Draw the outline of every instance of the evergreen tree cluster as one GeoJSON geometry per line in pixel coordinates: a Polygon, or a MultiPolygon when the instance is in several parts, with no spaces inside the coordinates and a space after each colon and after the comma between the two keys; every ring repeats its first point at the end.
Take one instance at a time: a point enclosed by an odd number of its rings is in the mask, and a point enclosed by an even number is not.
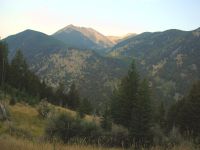
{"type": "Polygon", "coordinates": [[[152,123],[152,112],[151,99],[149,85],[147,81],[145,80],[141,80],[139,75],[136,69],[134,62],[133,62],[131,67],[128,72],[127,76],[123,78],[118,88],[114,91],[113,96],[111,102],[111,115],[114,122],[114,123],[119,124],[125,127],[129,130],[130,137],[135,144],[147,144],[151,143],[152,137],[151,131],[152,123]]]}
{"type": "Polygon", "coordinates": [[[36,75],[31,71],[30,70],[22,53],[20,50],[17,51],[14,57],[9,64],[8,59],[8,47],[6,43],[1,41],[0,42],[0,86],[4,91],[11,92],[8,94],[10,94],[15,98],[12,98],[12,104],[16,102],[15,96],[17,98],[19,94],[24,95],[22,94],[28,95],[28,97],[26,101],[30,104],[34,104],[39,102],[38,101],[42,99],[46,99],[50,102],[56,105],[61,105],[59,106],[67,107],[74,110],[79,110],[82,117],[84,114],[88,114],[92,112],[92,107],[90,102],[86,99],[81,99],[75,83],[72,83],[71,88],[70,86],[69,92],[66,91],[65,86],[64,84],[60,83],[58,88],[54,89],[48,86],[45,82],[40,80],[38,76],[36,75]],[[15,89],[19,92],[13,92],[14,90],[12,89],[15,89]],[[29,98],[33,96],[33,99],[29,98]]]}
{"type": "Polygon", "coordinates": [[[174,127],[174,126],[178,128],[181,133],[186,137],[198,138],[199,140],[200,136],[200,81],[196,81],[198,82],[194,83],[188,95],[183,98],[183,99],[176,102],[170,109],[168,113],[167,121],[168,125],[168,129],[170,129],[174,127]]]}

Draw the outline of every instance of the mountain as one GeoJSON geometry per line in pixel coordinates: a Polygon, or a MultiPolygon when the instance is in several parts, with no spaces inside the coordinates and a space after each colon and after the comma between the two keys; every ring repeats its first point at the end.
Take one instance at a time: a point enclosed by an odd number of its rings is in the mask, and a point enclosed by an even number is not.
{"type": "Polygon", "coordinates": [[[133,33],[129,33],[123,36],[107,36],[107,38],[111,41],[113,41],[111,42],[115,44],[115,45],[120,42],[129,38],[136,36],[138,34],[133,33]]]}
{"type": "Polygon", "coordinates": [[[112,47],[114,43],[111,41],[105,36],[91,28],[82,27],[78,27],[73,25],[69,25],[58,31],[51,36],[55,37],[57,39],[62,41],[70,47],[74,48],[85,49],[95,49],[93,50],[100,49],[104,49],[112,47]]]}
{"type": "Polygon", "coordinates": [[[200,63],[199,59],[200,55],[200,31],[199,29],[191,31],[182,31],[173,29],[162,32],[156,32],[152,33],[150,32],[146,32],[128,39],[122,41],[115,45],[109,53],[109,56],[121,58],[122,59],[128,61],[132,60],[134,58],[140,71],[144,76],[148,76],[152,83],[152,85],[157,94],[157,99],[162,99],[169,104],[179,99],[187,92],[191,85],[194,80],[200,79],[200,63]]]}
{"type": "Polygon", "coordinates": [[[66,49],[67,46],[62,42],[52,37],[40,32],[32,30],[26,30],[24,31],[19,33],[15,35],[10,36],[4,39],[8,44],[9,48],[9,58],[11,58],[14,56],[17,49],[20,49],[26,57],[29,62],[29,63],[33,63],[41,58],[45,55],[49,55],[49,54],[57,52],[57,51],[62,49],[66,49]]]}
{"type": "Polygon", "coordinates": [[[96,107],[102,104],[109,96],[118,79],[124,75],[127,69],[127,65],[122,61],[117,59],[104,57],[91,50],[81,50],[73,48],[68,48],[68,46],[60,41],[52,37],[37,31],[27,30],[22,32],[4,39],[8,44],[10,52],[10,59],[16,51],[16,49],[20,49],[23,53],[31,69],[42,79],[46,81],[50,85],[54,87],[58,86],[60,82],[65,84],[66,88],[70,86],[73,81],[76,83],[80,91],[81,96],[89,99],[96,107]]]}
{"type": "MultiPolygon", "coordinates": [[[[108,54],[109,57],[104,57],[95,52],[90,49],[80,50],[77,48],[69,48],[69,45],[55,38],[55,36],[49,36],[40,32],[28,30],[22,32],[4,39],[8,42],[10,53],[9,55],[11,59],[17,48],[22,50],[29,64],[31,69],[35,72],[50,85],[56,87],[60,82],[65,83],[67,88],[74,80],[76,82],[80,91],[82,97],[87,97],[92,101],[94,105],[99,105],[108,98],[117,81],[127,72],[127,67],[131,60],[135,59],[138,68],[142,76],[150,79],[153,92],[154,98],[158,100],[163,100],[168,105],[181,98],[188,90],[192,82],[200,78],[200,63],[199,59],[200,55],[200,28],[192,31],[170,30],[162,32],[147,32],[122,40],[113,47],[108,54]]],[[[75,31],[82,35],[84,35],[79,31],[75,31]]],[[[74,28],[70,26],[66,28],[74,28]]],[[[80,44],[78,40],[76,44],[80,44]]],[[[60,31],[61,34],[64,31],[60,31]]]]}

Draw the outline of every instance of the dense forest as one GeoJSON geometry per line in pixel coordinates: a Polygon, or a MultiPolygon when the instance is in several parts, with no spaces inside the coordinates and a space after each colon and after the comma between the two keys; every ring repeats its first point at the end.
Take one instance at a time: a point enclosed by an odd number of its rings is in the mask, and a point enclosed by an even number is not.
{"type": "MultiPolygon", "coordinates": [[[[183,141],[189,141],[198,147],[200,140],[200,81],[196,81],[191,87],[187,87],[189,93],[177,101],[169,107],[165,107],[162,101],[158,104],[155,104],[154,97],[152,93],[151,85],[147,78],[142,78],[138,71],[137,67],[134,60],[129,68],[128,72],[120,81],[113,91],[104,108],[98,114],[93,108],[91,103],[87,99],[87,97],[81,97],[75,81],[70,85],[68,90],[64,84],[60,82],[58,88],[53,88],[48,85],[29,69],[28,65],[21,51],[19,49],[11,61],[8,60],[8,47],[6,43],[1,40],[0,45],[0,90],[1,118],[1,122],[10,120],[9,115],[5,115],[3,112],[4,103],[9,95],[9,105],[16,105],[16,103],[27,103],[32,106],[37,108],[39,114],[42,119],[47,121],[44,134],[45,140],[52,142],[56,139],[58,139],[64,143],[74,142],[78,139],[82,139],[89,144],[100,145],[107,147],[121,147],[125,148],[134,147],[139,149],[143,147],[148,148],[157,145],[167,148],[170,148],[181,143],[183,141]],[[73,110],[77,112],[77,116],[73,117],[66,113],[56,112],[49,105],[49,104],[73,110]],[[87,115],[93,115],[100,118],[99,124],[92,122],[88,122],[83,119],[87,115]]],[[[13,127],[9,129],[12,131],[13,127]]]]}

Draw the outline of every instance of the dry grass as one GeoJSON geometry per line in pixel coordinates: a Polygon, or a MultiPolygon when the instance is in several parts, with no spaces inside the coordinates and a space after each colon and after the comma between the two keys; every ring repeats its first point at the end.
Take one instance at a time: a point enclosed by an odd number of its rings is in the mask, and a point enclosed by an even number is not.
{"type": "Polygon", "coordinates": [[[11,125],[19,129],[24,129],[22,130],[28,131],[34,136],[42,136],[44,132],[45,121],[38,117],[38,113],[36,109],[30,106],[25,104],[17,103],[16,105],[12,106],[9,107],[10,112],[11,116],[11,125]]]}
{"type": "Polygon", "coordinates": [[[117,148],[105,148],[92,146],[80,145],[70,145],[56,144],[44,143],[32,142],[27,140],[17,139],[13,137],[7,136],[2,136],[4,137],[0,137],[0,150],[121,150],[117,148]]]}
{"type": "Polygon", "coordinates": [[[186,142],[184,143],[183,143],[180,145],[169,148],[165,148],[158,146],[155,147],[150,149],[151,150],[200,150],[198,148],[194,148],[196,147],[191,143],[186,142]]]}
{"type": "MultiPolygon", "coordinates": [[[[25,104],[17,103],[17,104],[13,106],[9,106],[9,110],[11,115],[11,124],[15,127],[19,129],[22,129],[31,133],[32,136],[38,137],[42,136],[44,133],[44,129],[46,121],[38,117],[38,113],[35,107],[31,107],[31,106],[25,104]]],[[[6,135],[2,137],[2,135],[9,127],[8,123],[4,123],[0,122],[0,150],[54,150],[54,145],[49,143],[33,142],[27,140],[21,139],[16,139],[15,137],[6,135]]],[[[56,145],[55,143],[55,150],[114,150],[118,148],[106,148],[91,146],[79,145],[81,144],[73,145],[65,145],[57,143],[56,145]]],[[[157,146],[150,149],[151,150],[195,150],[194,145],[188,142],[184,142],[180,145],[172,148],[165,149],[162,147],[157,146]]],[[[58,111],[62,111],[66,112],[75,117],[76,116],[76,112],[71,110],[60,107],[55,106],[51,106],[53,107],[58,111]]],[[[88,121],[94,121],[98,123],[100,119],[97,117],[90,116],[86,115],[84,119],[88,121]]],[[[133,150],[133,148],[129,149],[133,150]]],[[[118,150],[120,150],[119,147],[118,150]]]]}
{"type": "MultiPolygon", "coordinates": [[[[77,145],[79,144],[73,145],[66,145],[58,143],[54,144],[39,142],[34,142],[26,140],[19,139],[6,135],[0,137],[0,150],[123,150],[119,148],[106,148],[94,146],[88,145],[77,145]]],[[[186,142],[178,146],[176,146],[172,148],[165,149],[162,147],[160,147],[158,146],[147,150],[198,150],[194,148],[193,144],[186,142]]],[[[135,150],[132,148],[130,148],[130,150],[135,150]]],[[[144,150],[146,149],[141,149],[144,150]]]]}
{"type": "MultiPolygon", "coordinates": [[[[39,137],[44,135],[44,130],[47,120],[43,120],[43,119],[39,117],[38,113],[36,108],[37,106],[34,107],[24,103],[17,103],[17,104],[13,106],[9,106],[10,120],[12,120],[8,123],[9,122],[4,123],[0,122],[0,134],[5,132],[5,131],[9,129],[9,126],[12,126],[18,129],[22,129],[24,131],[28,131],[31,135],[35,137],[39,137]]],[[[56,106],[49,104],[49,105],[57,111],[61,112],[65,112],[69,114],[74,117],[76,117],[76,112],[62,107],[56,106]]],[[[98,125],[100,121],[100,119],[99,117],[95,117],[88,115],[86,115],[84,119],[87,121],[91,121],[91,122],[95,121],[98,125]]]]}
{"type": "MultiPolygon", "coordinates": [[[[58,106],[53,105],[49,104],[56,109],[58,111],[65,112],[69,114],[74,117],[76,117],[77,113],[78,112],[68,109],[58,106]]],[[[96,116],[95,117],[90,115],[85,115],[84,119],[87,121],[93,122],[94,120],[98,125],[100,122],[100,118],[96,116]]]]}

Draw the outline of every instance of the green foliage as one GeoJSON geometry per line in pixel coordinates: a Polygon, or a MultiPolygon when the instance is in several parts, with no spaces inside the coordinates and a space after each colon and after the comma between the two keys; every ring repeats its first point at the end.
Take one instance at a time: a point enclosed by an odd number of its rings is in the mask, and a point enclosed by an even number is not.
{"type": "Polygon", "coordinates": [[[88,99],[85,98],[80,101],[80,105],[78,109],[78,112],[81,118],[82,118],[86,115],[84,114],[91,114],[93,109],[91,104],[89,100],[88,102],[88,99]]]}
{"type": "Polygon", "coordinates": [[[182,134],[187,136],[189,135],[195,138],[198,137],[200,137],[200,118],[198,114],[200,114],[200,81],[196,81],[198,82],[194,83],[190,91],[189,95],[184,97],[183,99],[179,101],[174,105],[171,108],[168,114],[168,120],[169,128],[172,127],[170,128],[174,127],[171,125],[176,125],[179,129],[182,134]]]}
{"type": "Polygon", "coordinates": [[[115,91],[111,104],[111,114],[113,119],[115,123],[122,125],[127,128],[129,129],[131,139],[133,140],[134,144],[150,144],[152,139],[151,126],[152,128],[152,108],[150,92],[148,83],[146,80],[140,81],[134,62],[133,62],[127,76],[123,79],[122,80],[120,85],[117,91],[115,91]]]}
{"type": "Polygon", "coordinates": [[[74,127],[72,123],[73,119],[70,115],[69,115],[65,113],[60,113],[62,114],[59,114],[50,119],[45,130],[45,132],[48,137],[48,138],[53,139],[55,137],[60,139],[64,141],[65,142],[67,142],[71,137],[75,136],[75,132],[77,131],[73,131],[72,127],[76,128],[77,123],[76,125],[75,123],[74,127]]]}
{"type": "Polygon", "coordinates": [[[195,80],[199,80],[200,71],[198,68],[200,67],[200,63],[199,59],[200,53],[199,49],[200,45],[200,39],[198,36],[199,30],[188,31],[184,31],[176,30],[172,29],[161,32],[147,32],[143,33],[131,38],[122,41],[115,45],[110,52],[110,54],[117,54],[117,58],[118,57],[124,60],[129,61],[135,58],[137,67],[142,75],[148,77],[152,84],[154,90],[155,96],[159,104],[160,99],[163,101],[165,106],[169,107],[176,101],[182,97],[188,90],[188,89],[195,80]]]}
{"type": "Polygon", "coordinates": [[[17,100],[15,99],[17,98],[11,97],[10,102],[9,100],[9,104],[13,106],[14,105],[15,105],[17,100]]]}
{"type": "Polygon", "coordinates": [[[106,131],[111,131],[112,127],[112,123],[110,111],[107,106],[102,116],[102,119],[100,123],[101,123],[101,127],[106,131]]]}
{"type": "Polygon", "coordinates": [[[68,104],[68,100],[67,95],[65,91],[65,87],[63,83],[59,83],[59,85],[56,91],[56,97],[58,105],[62,106],[66,106],[68,104]]]}
{"type": "MultiPolygon", "coordinates": [[[[37,75],[52,87],[58,87],[60,82],[64,83],[66,89],[70,88],[71,81],[75,81],[81,97],[86,97],[93,105],[97,109],[101,104],[105,102],[107,97],[111,95],[112,89],[119,77],[121,77],[125,74],[128,65],[119,59],[115,59],[101,56],[92,50],[82,50],[74,48],[68,48],[69,45],[66,45],[61,41],[40,32],[29,30],[27,30],[7,38],[5,40],[8,44],[10,49],[9,58],[12,59],[16,53],[16,49],[20,49],[24,55],[32,71],[37,72],[37,75]]],[[[47,98],[53,100],[51,94],[47,94],[52,98],[47,98]]],[[[77,41],[74,43],[78,44],[77,41]]]]}
{"type": "Polygon", "coordinates": [[[1,87],[4,93],[8,92],[13,98],[12,99],[11,104],[14,104],[14,98],[28,102],[30,104],[34,104],[38,103],[38,99],[47,98],[51,102],[56,99],[56,94],[54,94],[52,88],[48,87],[45,83],[40,81],[39,77],[29,70],[28,66],[22,53],[19,49],[16,53],[10,64],[8,64],[8,60],[7,56],[8,51],[6,43],[0,41],[0,86],[4,85],[5,86],[1,87]]]}
{"type": "Polygon", "coordinates": [[[116,91],[114,91],[111,104],[111,110],[112,116],[115,122],[124,126],[128,128],[130,127],[131,117],[133,106],[134,104],[132,103],[136,102],[138,92],[139,84],[139,76],[137,72],[136,71],[134,61],[129,71],[127,76],[123,78],[120,84],[120,85],[116,91]]]}
{"type": "Polygon", "coordinates": [[[68,105],[70,108],[75,110],[78,109],[78,108],[80,104],[80,100],[79,93],[76,87],[75,83],[72,83],[71,87],[70,85],[70,89],[68,95],[68,105]]]}
{"type": "Polygon", "coordinates": [[[137,144],[151,144],[152,142],[152,137],[153,137],[151,129],[152,125],[152,118],[153,118],[152,114],[152,110],[150,94],[148,82],[145,80],[143,80],[139,88],[138,93],[138,100],[133,104],[135,105],[132,110],[130,130],[130,134],[133,139],[136,141],[133,141],[137,144]]]}
{"type": "Polygon", "coordinates": [[[69,140],[76,137],[77,138],[85,138],[88,140],[90,140],[95,137],[95,138],[99,136],[97,127],[94,123],[86,122],[82,120],[78,119],[76,119],[66,113],[58,113],[60,114],[56,114],[52,119],[51,117],[46,127],[45,132],[48,138],[51,140],[54,138],[56,138],[60,139],[64,142],[69,142],[69,140]]]}
{"type": "Polygon", "coordinates": [[[0,39],[0,86],[2,86],[5,82],[7,80],[8,68],[9,67],[8,64],[8,58],[7,60],[8,52],[8,47],[6,43],[1,41],[0,39]]]}
{"type": "Polygon", "coordinates": [[[47,118],[49,113],[51,110],[50,106],[49,106],[47,101],[44,99],[45,100],[41,100],[41,102],[40,102],[37,110],[40,117],[44,119],[46,119],[47,118]]]}
{"type": "Polygon", "coordinates": [[[28,74],[28,67],[24,58],[23,55],[19,49],[16,53],[16,54],[11,63],[11,67],[10,72],[13,72],[11,73],[13,74],[10,73],[10,84],[20,90],[24,90],[22,89],[26,87],[25,86],[28,74]],[[25,82],[22,82],[23,81],[25,82]]]}
{"type": "Polygon", "coordinates": [[[166,128],[166,120],[167,122],[166,117],[166,113],[163,102],[162,101],[159,107],[158,106],[158,111],[156,115],[156,122],[158,123],[162,130],[165,130],[166,128]]]}

